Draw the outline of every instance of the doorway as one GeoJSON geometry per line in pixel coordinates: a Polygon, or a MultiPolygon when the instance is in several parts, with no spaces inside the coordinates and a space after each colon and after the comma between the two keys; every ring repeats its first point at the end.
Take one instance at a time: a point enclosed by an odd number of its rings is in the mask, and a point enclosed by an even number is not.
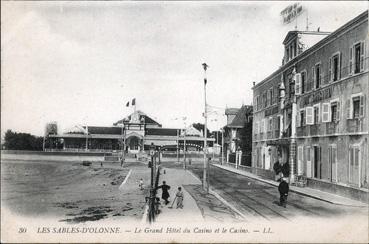
{"type": "Polygon", "coordinates": [[[314,171],[314,175],[313,173],[314,178],[322,179],[321,178],[321,148],[318,146],[314,146],[313,149],[313,157],[314,171]]]}

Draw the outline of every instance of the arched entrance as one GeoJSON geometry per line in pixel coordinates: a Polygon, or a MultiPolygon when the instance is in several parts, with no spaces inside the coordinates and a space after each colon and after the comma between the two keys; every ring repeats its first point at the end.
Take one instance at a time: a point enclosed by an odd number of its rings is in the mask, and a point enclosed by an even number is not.
{"type": "Polygon", "coordinates": [[[127,140],[126,145],[128,153],[139,153],[141,151],[142,145],[142,138],[138,135],[132,135],[128,137],[127,136],[127,140]]]}

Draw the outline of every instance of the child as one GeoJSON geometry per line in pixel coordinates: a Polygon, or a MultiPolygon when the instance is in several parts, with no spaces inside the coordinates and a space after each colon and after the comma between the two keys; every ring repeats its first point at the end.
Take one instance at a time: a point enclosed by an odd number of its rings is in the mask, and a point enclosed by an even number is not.
{"type": "Polygon", "coordinates": [[[161,206],[160,202],[160,198],[156,197],[155,200],[155,213],[158,214],[160,213],[160,206],[161,206]]]}
{"type": "Polygon", "coordinates": [[[181,187],[178,187],[178,190],[176,194],[177,200],[177,208],[181,208],[182,210],[183,206],[183,200],[184,196],[182,190],[181,192],[181,187]]]}

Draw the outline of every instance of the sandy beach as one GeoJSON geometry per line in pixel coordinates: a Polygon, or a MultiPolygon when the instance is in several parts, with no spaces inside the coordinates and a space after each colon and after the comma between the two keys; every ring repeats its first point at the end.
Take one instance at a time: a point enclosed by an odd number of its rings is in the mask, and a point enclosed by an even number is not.
{"type": "Polygon", "coordinates": [[[119,163],[104,163],[103,167],[99,162],[93,162],[91,166],[83,166],[81,162],[32,161],[16,160],[2,160],[1,165],[1,195],[2,207],[8,209],[13,213],[20,216],[41,218],[46,217],[51,217],[55,218],[60,222],[73,223],[73,224],[106,219],[141,219],[145,203],[144,198],[145,191],[137,191],[137,194],[124,194],[120,186],[127,175],[131,167],[127,167],[122,168],[119,163]]]}

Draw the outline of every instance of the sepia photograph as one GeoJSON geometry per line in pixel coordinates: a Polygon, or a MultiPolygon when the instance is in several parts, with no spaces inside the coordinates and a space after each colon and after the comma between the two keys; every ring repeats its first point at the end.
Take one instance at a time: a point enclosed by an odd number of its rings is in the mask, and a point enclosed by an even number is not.
{"type": "Polygon", "coordinates": [[[369,243],[369,229],[369,52],[368,1],[1,1],[1,243],[369,243]]]}

